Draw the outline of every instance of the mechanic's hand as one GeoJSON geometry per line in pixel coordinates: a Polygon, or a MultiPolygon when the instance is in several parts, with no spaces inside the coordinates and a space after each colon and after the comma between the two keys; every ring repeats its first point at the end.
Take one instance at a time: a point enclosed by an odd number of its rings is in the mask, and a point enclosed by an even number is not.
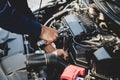
{"type": "Polygon", "coordinates": [[[53,52],[51,53],[55,54],[56,54],[56,55],[64,58],[64,60],[67,60],[68,55],[67,51],[66,53],[63,49],[57,49],[53,52]]]}
{"type": "Polygon", "coordinates": [[[53,42],[57,39],[58,35],[58,31],[52,28],[50,28],[46,26],[44,26],[42,25],[41,33],[40,38],[47,41],[46,45],[47,44],[49,44],[53,42]]]}

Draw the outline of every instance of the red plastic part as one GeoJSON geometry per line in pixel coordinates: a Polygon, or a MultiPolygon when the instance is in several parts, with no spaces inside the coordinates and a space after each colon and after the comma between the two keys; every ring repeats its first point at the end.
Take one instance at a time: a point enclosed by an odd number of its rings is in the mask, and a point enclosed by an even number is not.
{"type": "Polygon", "coordinates": [[[75,79],[79,76],[84,77],[85,75],[85,68],[79,67],[74,65],[71,65],[67,66],[61,76],[60,75],[60,80],[65,80],[63,79],[68,80],[77,80],[75,79]]]}

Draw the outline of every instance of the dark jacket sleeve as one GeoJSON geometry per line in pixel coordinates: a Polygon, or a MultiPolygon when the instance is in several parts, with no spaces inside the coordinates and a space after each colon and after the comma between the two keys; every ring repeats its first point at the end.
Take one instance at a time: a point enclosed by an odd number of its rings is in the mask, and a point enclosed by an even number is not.
{"type": "Polygon", "coordinates": [[[19,12],[15,9],[9,6],[9,2],[8,4],[7,0],[0,0],[0,27],[1,27],[12,32],[23,34],[26,34],[34,36],[39,37],[39,36],[41,32],[41,24],[37,21],[34,19],[29,18],[25,16],[19,12]]]}

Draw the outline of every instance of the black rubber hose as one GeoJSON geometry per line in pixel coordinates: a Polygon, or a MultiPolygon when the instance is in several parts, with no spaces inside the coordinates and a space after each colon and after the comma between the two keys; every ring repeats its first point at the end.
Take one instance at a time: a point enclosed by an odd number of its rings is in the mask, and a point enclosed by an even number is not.
{"type": "Polygon", "coordinates": [[[27,54],[27,59],[26,64],[29,66],[39,66],[37,65],[41,66],[46,65],[46,61],[45,56],[44,54],[29,54],[28,56],[27,54]]]}
{"type": "Polygon", "coordinates": [[[53,65],[57,64],[56,65],[58,64],[62,66],[62,67],[66,67],[67,65],[63,59],[59,57],[54,54],[50,53],[51,54],[31,54],[27,55],[27,59],[26,64],[29,66],[35,67],[36,66],[42,66],[53,65]]]}

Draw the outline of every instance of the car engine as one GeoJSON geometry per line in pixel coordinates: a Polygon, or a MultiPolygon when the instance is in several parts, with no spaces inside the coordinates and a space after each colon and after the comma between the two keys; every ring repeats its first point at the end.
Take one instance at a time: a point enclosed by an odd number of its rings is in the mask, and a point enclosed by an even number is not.
{"type": "MultiPolygon", "coordinates": [[[[4,56],[1,61],[2,65],[0,66],[4,67],[4,71],[3,72],[7,73],[9,80],[63,80],[119,80],[120,78],[120,62],[119,64],[120,58],[120,32],[119,34],[120,28],[120,14],[119,16],[120,10],[120,1],[118,0],[110,0],[112,1],[106,0],[54,0],[50,2],[45,6],[44,7],[33,12],[37,19],[42,23],[47,26],[55,29],[59,31],[59,36],[56,42],[54,42],[56,48],[60,49],[64,49],[68,54],[68,58],[66,61],[61,58],[55,56],[55,55],[48,54],[47,55],[45,50],[44,49],[45,45],[43,40],[37,41],[32,40],[31,38],[27,36],[23,36],[23,45],[25,49],[20,49],[21,53],[25,53],[24,54],[16,54],[13,56],[8,57],[2,54],[2,56],[4,56]],[[74,78],[70,76],[65,73],[71,69],[72,68],[68,69],[69,65],[73,65],[75,69],[80,69],[81,75],[75,74],[72,73],[72,69],[69,73],[75,75],[75,78],[74,78]],[[15,68],[10,68],[10,66],[14,65],[14,63],[16,64],[15,68]],[[14,59],[18,59],[18,62],[14,61],[14,59]],[[19,65],[15,63],[20,63],[19,65]],[[11,64],[11,60],[13,60],[12,62],[11,64]],[[17,77],[17,79],[14,78],[17,77]]],[[[11,53],[8,49],[8,54],[11,53]]],[[[12,42],[9,42],[8,47],[9,45],[12,42]]]]}
{"type": "Polygon", "coordinates": [[[110,2],[106,0],[101,1],[97,0],[78,0],[74,1],[71,1],[71,3],[67,4],[64,9],[53,15],[53,17],[52,17],[45,22],[45,25],[56,29],[60,32],[59,34],[59,38],[56,43],[56,47],[59,48],[61,48],[69,52],[69,57],[68,62],[75,65],[84,67],[89,72],[90,69],[90,76],[91,74],[99,78],[104,79],[110,79],[110,77],[120,76],[118,75],[120,75],[119,62],[118,63],[120,55],[119,54],[119,40],[120,42],[119,33],[120,20],[119,11],[120,11],[119,4],[117,4],[115,3],[117,2],[119,3],[119,1],[111,1],[110,2]]]}

